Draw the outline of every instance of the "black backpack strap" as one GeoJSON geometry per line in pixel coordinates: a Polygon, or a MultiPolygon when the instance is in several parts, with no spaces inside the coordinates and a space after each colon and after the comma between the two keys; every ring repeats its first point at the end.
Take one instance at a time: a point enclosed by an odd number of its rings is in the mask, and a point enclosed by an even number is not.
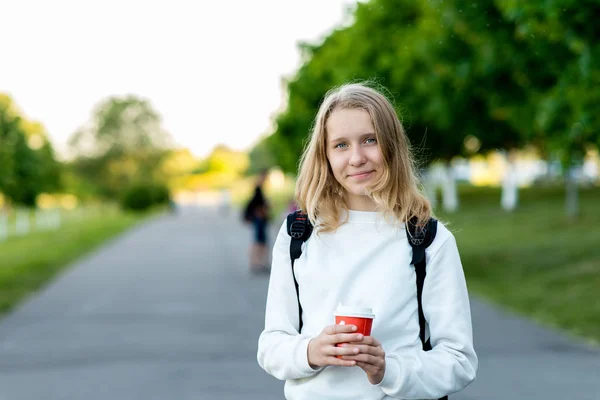
{"type": "Polygon", "coordinates": [[[425,327],[426,323],[423,311],[422,302],[422,295],[424,282],[426,275],[426,263],[425,250],[431,244],[435,238],[437,230],[437,220],[433,218],[429,219],[426,225],[422,226],[417,226],[414,218],[406,224],[407,237],[413,251],[411,263],[415,267],[417,288],[418,311],[420,331],[420,338],[425,351],[431,350],[431,345],[429,340],[425,341],[425,327]]]}
{"type": "MultiPolygon", "coordinates": [[[[426,261],[425,250],[434,241],[437,231],[437,220],[431,217],[425,226],[418,226],[415,217],[406,224],[407,237],[413,251],[411,263],[415,266],[417,289],[418,313],[420,331],[419,334],[424,351],[428,351],[432,349],[430,339],[425,340],[425,329],[426,321],[424,315],[422,304],[422,295],[425,277],[426,277],[426,261]]],[[[448,400],[448,396],[444,396],[441,400],[448,400]]]]}
{"type": "Polygon", "coordinates": [[[290,247],[290,255],[292,271],[296,290],[298,307],[299,325],[298,331],[301,332],[302,326],[302,309],[299,297],[299,287],[294,268],[294,262],[302,255],[302,244],[312,235],[313,227],[307,214],[302,212],[301,209],[287,215],[287,231],[291,238],[290,247]]]}

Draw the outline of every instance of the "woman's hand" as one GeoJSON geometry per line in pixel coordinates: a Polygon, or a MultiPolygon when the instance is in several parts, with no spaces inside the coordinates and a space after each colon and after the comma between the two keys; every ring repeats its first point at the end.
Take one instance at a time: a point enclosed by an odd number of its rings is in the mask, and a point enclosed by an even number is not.
{"type": "Polygon", "coordinates": [[[358,342],[362,343],[364,336],[361,334],[351,333],[356,331],[357,327],[353,325],[331,325],[324,328],[322,332],[317,336],[309,341],[307,354],[309,364],[313,369],[330,365],[351,367],[357,365],[357,361],[353,359],[347,359],[339,358],[336,356],[345,356],[356,355],[359,351],[357,346],[347,347],[335,347],[339,343],[358,342]]]}
{"type": "Polygon", "coordinates": [[[366,336],[360,341],[351,342],[343,345],[344,348],[353,349],[358,347],[359,353],[354,355],[347,355],[343,357],[344,360],[355,361],[357,366],[359,366],[367,375],[369,382],[374,385],[378,384],[382,381],[385,374],[386,363],[385,362],[385,352],[379,342],[373,336],[366,336]]]}

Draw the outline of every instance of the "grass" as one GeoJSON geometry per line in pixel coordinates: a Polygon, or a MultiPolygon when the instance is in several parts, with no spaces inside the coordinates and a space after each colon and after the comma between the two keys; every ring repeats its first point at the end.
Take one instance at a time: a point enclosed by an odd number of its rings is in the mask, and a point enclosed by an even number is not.
{"type": "Polygon", "coordinates": [[[439,214],[442,221],[451,221],[449,227],[454,233],[457,239],[470,290],[484,297],[547,325],[557,327],[600,344],[600,230],[600,188],[582,189],[580,193],[581,216],[574,220],[566,219],[564,208],[564,188],[540,188],[521,190],[519,209],[513,212],[505,212],[499,207],[500,189],[486,189],[464,188],[460,193],[461,200],[460,211],[449,215],[439,214]]]}
{"type": "Polygon", "coordinates": [[[5,314],[31,293],[37,290],[72,262],[89,251],[94,249],[107,240],[123,232],[145,218],[148,214],[139,215],[121,212],[114,208],[104,208],[100,210],[88,210],[74,218],[66,218],[59,230],[34,232],[26,236],[18,237],[10,237],[7,241],[0,243],[0,315],[5,314]]]}

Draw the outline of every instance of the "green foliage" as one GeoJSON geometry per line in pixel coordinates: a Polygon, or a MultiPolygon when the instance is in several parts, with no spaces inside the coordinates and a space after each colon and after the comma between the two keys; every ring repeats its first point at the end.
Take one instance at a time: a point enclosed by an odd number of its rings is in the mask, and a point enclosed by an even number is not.
{"type": "Polygon", "coordinates": [[[70,140],[70,144],[79,154],[94,157],[110,155],[128,155],[138,153],[152,153],[159,149],[164,149],[170,147],[170,136],[162,129],[160,117],[147,100],[130,95],[125,97],[110,97],[99,103],[95,108],[88,124],[80,128],[70,140]]]}
{"type": "Polygon", "coordinates": [[[155,181],[163,182],[166,178],[160,169],[163,161],[168,157],[171,144],[170,136],[162,127],[159,115],[146,100],[132,96],[122,97],[111,97],[100,103],[95,109],[89,122],[75,133],[70,141],[71,148],[77,156],[70,164],[70,168],[79,179],[90,182],[97,188],[95,192],[106,198],[116,199],[124,189],[138,181],[155,181]]]}
{"type": "Polygon", "coordinates": [[[171,201],[169,189],[164,184],[148,183],[137,183],[124,190],[121,200],[121,206],[124,210],[141,211],[147,210],[154,206],[167,204],[171,201]]]}
{"type": "Polygon", "coordinates": [[[55,159],[54,151],[48,139],[44,128],[41,124],[29,121],[23,116],[9,96],[0,94],[0,192],[5,194],[14,203],[30,206],[34,206],[38,195],[44,192],[51,192],[57,190],[60,186],[61,167],[55,159]]]}
{"type": "Polygon", "coordinates": [[[223,145],[218,145],[213,150],[206,160],[207,172],[214,172],[227,173],[239,176],[247,170],[249,164],[248,155],[243,152],[234,151],[223,145]]]}
{"type": "Polygon", "coordinates": [[[190,169],[189,173],[186,178],[181,180],[179,187],[186,188],[190,190],[200,190],[221,189],[230,188],[246,174],[250,165],[250,157],[246,152],[233,150],[224,145],[217,145],[208,156],[208,157],[195,165],[195,168],[190,169]]]}
{"type": "Polygon", "coordinates": [[[257,174],[262,171],[270,169],[276,165],[276,159],[269,145],[268,141],[270,137],[267,137],[260,141],[257,145],[253,147],[249,154],[249,167],[245,174],[252,175],[257,174]]]}
{"type": "Polygon", "coordinates": [[[594,21],[592,16],[600,12],[600,3],[593,1],[558,0],[535,6],[525,2],[505,1],[501,2],[501,9],[505,18],[515,22],[517,37],[526,42],[530,49],[529,57],[536,59],[541,68],[530,75],[535,78],[538,74],[544,76],[550,84],[544,86],[535,81],[531,88],[537,95],[534,109],[533,130],[550,150],[559,150],[564,165],[581,160],[587,145],[600,143],[600,91],[600,72],[598,65],[600,58],[600,45],[597,39],[600,34],[600,29],[594,21]]]}
{"type": "Polygon", "coordinates": [[[352,12],[350,24],[333,31],[320,44],[301,44],[303,64],[287,82],[288,97],[285,110],[276,117],[276,131],[263,142],[276,157],[276,162],[286,171],[294,173],[320,102],[330,88],[350,81],[373,80],[388,88],[413,144],[432,161],[470,152],[463,146],[468,135],[479,139],[481,151],[500,148],[511,149],[531,144],[540,148],[543,153],[561,151],[565,160],[581,157],[587,145],[600,142],[600,73],[597,66],[600,60],[599,29],[593,18],[594,10],[600,12],[600,5],[593,1],[562,0],[549,2],[438,0],[419,2],[404,0],[372,0],[358,3],[352,12]]]}

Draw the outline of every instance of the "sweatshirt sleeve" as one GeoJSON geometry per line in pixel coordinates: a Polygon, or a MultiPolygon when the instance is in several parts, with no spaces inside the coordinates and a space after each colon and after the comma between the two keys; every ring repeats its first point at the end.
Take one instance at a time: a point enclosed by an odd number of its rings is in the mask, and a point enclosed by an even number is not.
{"type": "Polygon", "coordinates": [[[478,362],[473,346],[473,341],[470,306],[466,283],[455,239],[450,232],[443,228],[447,236],[438,251],[431,255],[427,254],[427,271],[422,297],[424,315],[429,327],[432,350],[428,351],[418,350],[413,353],[398,353],[386,354],[386,368],[384,379],[378,385],[388,396],[406,399],[437,399],[461,390],[471,383],[475,378],[478,362]]]}
{"type": "Polygon", "coordinates": [[[274,244],[270,279],[266,306],[265,327],[259,338],[257,358],[260,366],[269,374],[280,380],[291,380],[309,377],[320,371],[312,369],[308,363],[307,348],[312,336],[299,334],[298,304],[289,251],[290,240],[285,220],[274,244]]]}

